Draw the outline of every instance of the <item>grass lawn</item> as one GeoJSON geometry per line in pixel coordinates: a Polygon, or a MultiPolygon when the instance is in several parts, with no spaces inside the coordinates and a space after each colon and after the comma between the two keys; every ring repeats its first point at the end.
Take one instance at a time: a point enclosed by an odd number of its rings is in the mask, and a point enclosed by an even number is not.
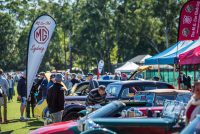
{"type": "MultiPolygon", "coordinates": [[[[14,97],[13,102],[8,103],[7,109],[8,111],[8,124],[0,124],[1,129],[0,133],[3,134],[26,134],[30,132],[30,131],[38,128],[42,126],[43,126],[43,122],[40,121],[35,118],[31,118],[29,121],[25,122],[20,122],[19,117],[20,119],[20,102],[17,102],[17,92],[15,92],[16,95],[14,97]]],[[[2,113],[3,115],[3,110],[2,113]]],[[[31,113],[30,115],[32,115],[31,113]]]]}

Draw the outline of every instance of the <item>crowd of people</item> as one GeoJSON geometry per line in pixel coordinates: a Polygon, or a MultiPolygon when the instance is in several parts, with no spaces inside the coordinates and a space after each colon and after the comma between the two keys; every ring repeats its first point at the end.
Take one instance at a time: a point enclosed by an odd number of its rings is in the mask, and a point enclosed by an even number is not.
{"type": "MultiPolygon", "coordinates": [[[[45,72],[41,72],[36,75],[31,91],[29,96],[27,98],[26,79],[26,73],[25,71],[18,76],[9,74],[5,74],[1,68],[0,71],[0,123],[7,123],[7,103],[12,103],[15,92],[14,87],[15,83],[17,83],[17,92],[18,96],[17,99],[21,102],[20,109],[20,121],[26,121],[31,118],[30,113],[32,113],[32,117],[34,117],[34,108],[39,101],[45,99],[47,100],[48,108],[53,122],[58,122],[62,121],[62,116],[64,108],[64,102],[65,104],[64,96],[66,88],[71,89],[75,83],[79,83],[85,81],[89,81],[88,94],[87,98],[85,102],[87,106],[92,105],[99,104],[103,105],[107,103],[106,96],[105,86],[99,84],[97,80],[94,80],[94,77],[92,73],[88,73],[87,77],[83,77],[81,74],[77,74],[71,73],[67,71],[62,73],[51,73],[49,80],[45,72]],[[3,117],[2,119],[1,106],[3,106],[3,117]]],[[[191,78],[187,77],[181,72],[179,79],[183,89],[187,89],[191,88],[193,92],[193,95],[186,108],[186,115],[188,123],[195,118],[196,114],[200,114],[200,82],[195,82],[193,87],[187,83],[191,83],[191,78]]],[[[117,80],[127,80],[127,75],[123,73],[121,74],[115,73],[112,79],[117,80]]],[[[111,79],[107,72],[102,78],[103,80],[107,80],[111,79]]]]}
{"type": "Polygon", "coordinates": [[[13,96],[15,92],[14,88],[15,82],[17,85],[17,93],[18,95],[17,100],[21,102],[20,109],[20,121],[27,121],[30,117],[31,119],[31,114],[32,112],[32,117],[34,117],[34,108],[39,101],[45,99],[47,100],[49,110],[51,114],[53,121],[57,122],[62,120],[61,119],[62,112],[64,108],[64,94],[65,88],[70,89],[75,85],[73,84],[79,83],[85,81],[89,81],[89,85],[88,92],[91,90],[99,87],[98,81],[97,81],[93,79],[93,75],[94,74],[90,73],[85,78],[80,74],[69,73],[68,71],[61,73],[51,73],[49,81],[45,72],[40,72],[40,73],[36,75],[29,97],[27,97],[26,80],[27,80],[26,75],[26,71],[22,72],[18,76],[9,74],[10,73],[4,73],[2,69],[0,69],[0,86],[2,90],[0,90],[0,109],[2,105],[4,110],[3,117],[2,119],[1,109],[0,112],[0,122],[3,123],[1,122],[7,123],[7,103],[13,101],[13,96]]]}

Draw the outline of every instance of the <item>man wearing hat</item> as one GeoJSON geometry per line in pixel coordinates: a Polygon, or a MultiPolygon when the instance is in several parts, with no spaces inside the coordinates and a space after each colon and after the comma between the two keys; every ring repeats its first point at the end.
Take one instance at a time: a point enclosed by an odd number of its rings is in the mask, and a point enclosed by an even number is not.
{"type": "Polygon", "coordinates": [[[64,108],[64,89],[61,83],[62,81],[62,75],[59,73],[55,75],[55,82],[49,89],[47,96],[47,102],[50,114],[51,114],[51,116],[53,123],[57,122],[61,122],[62,120],[62,116],[64,108]]]}
{"type": "Polygon", "coordinates": [[[88,73],[89,87],[89,91],[91,91],[91,90],[99,87],[99,83],[95,80],[93,80],[93,74],[92,73],[88,73]]]}
{"type": "Polygon", "coordinates": [[[27,96],[26,81],[26,71],[24,71],[19,81],[18,82],[17,89],[18,95],[18,99],[21,100],[20,112],[21,114],[20,121],[26,121],[26,118],[24,118],[24,112],[27,105],[27,96]]]}
{"type": "Polygon", "coordinates": [[[49,89],[54,83],[55,81],[55,74],[51,74],[50,76],[50,80],[47,85],[47,94],[49,89]]]}

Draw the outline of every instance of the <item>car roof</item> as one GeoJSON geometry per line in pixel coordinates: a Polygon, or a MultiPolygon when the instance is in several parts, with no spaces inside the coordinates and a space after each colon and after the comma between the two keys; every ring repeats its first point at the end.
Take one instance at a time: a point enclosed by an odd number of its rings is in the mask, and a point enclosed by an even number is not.
{"type": "MultiPolygon", "coordinates": [[[[99,84],[104,83],[114,83],[120,81],[118,80],[97,80],[99,84]]],[[[82,81],[84,82],[76,83],[75,82],[76,85],[89,84],[89,81],[82,81]]]]}
{"type": "Polygon", "coordinates": [[[189,93],[191,92],[187,90],[183,90],[171,89],[155,89],[153,90],[138,91],[141,92],[145,92],[158,93],[174,93],[172,92],[177,93],[189,93]]]}
{"type": "Polygon", "coordinates": [[[119,80],[96,80],[99,82],[119,82],[119,80]]]}
{"type": "MultiPolygon", "coordinates": [[[[114,82],[119,82],[119,80],[95,80],[98,82],[111,82],[109,83],[114,82]]],[[[89,83],[89,81],[85,81],[81,82],[76,84],[86,83],[89,83]]]]}
{"type": "MultiPolygon", "coordinates": [[[[110,84],[118,84],[123,85],[135,83],[160,83],[167,84],[169,83],[157,81],[147,80],[130,80],[126,81],[120,81],[113,83],[110,84]]],[[[169,84],[169,85],[170,85],[171,84],[169,84]]]]}

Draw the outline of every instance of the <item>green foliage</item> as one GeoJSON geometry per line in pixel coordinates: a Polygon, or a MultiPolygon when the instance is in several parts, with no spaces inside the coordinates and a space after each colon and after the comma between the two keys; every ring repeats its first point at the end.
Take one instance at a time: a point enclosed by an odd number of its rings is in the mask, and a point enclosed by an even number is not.
{"type": "Polygon", "coordinates": [[[112,67],[111,64],[124,62],[139,54],[151,54],[153,55],[165,49],[175,42],[176,43],[179,13],[182,6],[187,0],[136,0],[77,0],[58,0],[58,2],[43,0],[36,0],[32,1],[24,0],[11,0],[9,1],[1,2],[0,6],[2,19],[0,19],[1,27],[6,34],[6,35],[0,37],[4,41],[0,42],[7,45],[0,45],[0,56],[6,55],[0,63],[0,65],[5,69],[25,69],[26,51],[29,30],[34,19],[41,14],[47,13],[56,19],[57,26],[43,61],[40,67],[40,70],[63,69],[69,68],[70,64],[70,59],[69,46],[72,46],[72,67],[79,67],[86,71],[97,66],[98,61],[102,59],[105,61],[105,71],[111,71],[112,67]],[[9,29],[5,28],[5,24],[9,26],[9,29]],[[8,55],[12,53],[15,49],[15,54],[8,55]]]}
{"type": "Polygon", "coordinates": [[[16,63],[16,57],[18,56],[16,51],[17,47],[17,35],[18,37],[16,23],[8,13],[1,13],[0,11],[0,19],[1,17],[0,26],[0,60],[0,67],[4,69],[7,69],[7,67],[12,66],[16,63]]]}

